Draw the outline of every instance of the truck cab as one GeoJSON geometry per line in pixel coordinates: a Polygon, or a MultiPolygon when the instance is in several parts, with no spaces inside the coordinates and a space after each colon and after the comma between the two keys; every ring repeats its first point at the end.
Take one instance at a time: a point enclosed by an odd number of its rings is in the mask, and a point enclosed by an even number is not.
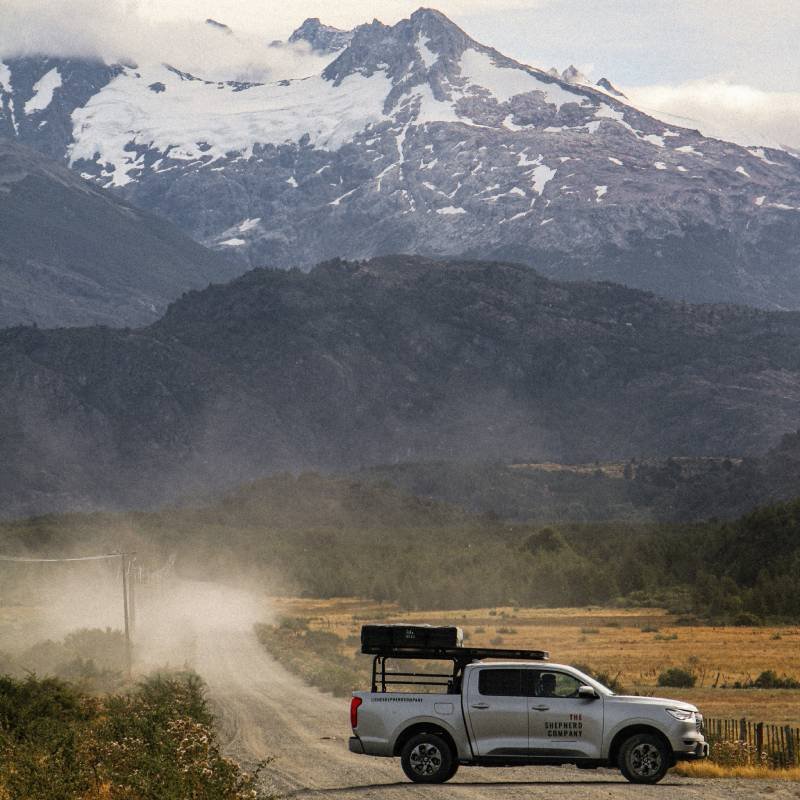
{"type": "Polygon", "coordinates": [[[373,756],[400,757],[405,774],[414,782],[442,782],[450,779],[461,765],[488,767],[571,764],[584,768],[618,767],[630,782],[657,783],[678,760],[705,758],[709,751],[702,732],[702,717],[694,705],[668,699],[619,695],[570,665],[550,663],[545,651],[505,651],[476,648],[396,648],[384,646],[374,659],[372,692],[355,692],[351,704],[351,751],[373,756]],[[388,659],[452,659],[452,672],[402,672],[386,668],[388,659]],[[404,691],[388,690],[403,685],[404,691]]]}

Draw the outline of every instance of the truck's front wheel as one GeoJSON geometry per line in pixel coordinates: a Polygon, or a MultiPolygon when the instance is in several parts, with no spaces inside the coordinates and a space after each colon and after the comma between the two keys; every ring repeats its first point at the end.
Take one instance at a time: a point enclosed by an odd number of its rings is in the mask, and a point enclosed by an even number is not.
{"type": "Polygon", "coordinates": [[[670,758],[664,741],[657,736],[645,733],[633,735],[623,742],[619,752],[619,767],[625,778],[634,783],[649,784],[655,784],[663,778],[670,766],[670,758]]]}
{"type": "Polygon", "coordinates": [[[406,743],[401,752],[401,764],[406,775],[412,782],[429,783],[442,783],[448,780],[455,774],[458,765],[450,745],[441,737],[432,733],[421,733],[414,736],[406,743]]]}

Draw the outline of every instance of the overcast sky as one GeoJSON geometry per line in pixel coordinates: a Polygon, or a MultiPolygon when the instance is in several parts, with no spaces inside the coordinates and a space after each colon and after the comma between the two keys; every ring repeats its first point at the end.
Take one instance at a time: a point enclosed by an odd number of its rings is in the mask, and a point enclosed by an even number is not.
{"type": "MultiPolygon", "coordinates": [[[[443,0],[430,4],[448,15],[476,39],[520,61],[542,68],[576,65],[595,80],[605,75],[644,110],[680,116],[685,125],[745,144],[786,144],[800,149],[800,0],[443,0]]],[[[135,59],[144,53],[176,48],[188,60],[238,58],[191,34],[187,23],[211,17],[226,23],[248,40],[248,59],[255,59],[263,41],[285,37],[308,16],[319,16],[324,22],[347,28],[378,18],[389,24],[409,15],[420,3],[401,0],[181,0],[0,0],[0,54],[21,37],[79,51],[93,48],[92,39],[102,40],[102,54],[123,45],[135,59]],[[181,21],[183,34],[167,29],[166,20],[181,21]]],[[[290,61],[279,66],[281,70],[315,66],[302,60],[296,65],[290,61]]]]}

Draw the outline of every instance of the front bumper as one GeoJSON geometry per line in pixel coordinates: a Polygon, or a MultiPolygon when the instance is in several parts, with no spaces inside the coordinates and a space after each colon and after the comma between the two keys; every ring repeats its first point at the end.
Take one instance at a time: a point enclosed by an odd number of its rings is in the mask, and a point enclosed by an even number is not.
{"type": "Polygon", "coordinates": [[[363,744],[357,736],[353,736],[349,738],[349,751],[354,753],[361,754],[365,754],[363,744]]]}
{"type": "Polygon", "coordinates": [[[699,760],[707,758],[709,755],[709,744],[704,741],[696,742],[692,750],[676,751],[674,754],[676,760],[699,760]]]}

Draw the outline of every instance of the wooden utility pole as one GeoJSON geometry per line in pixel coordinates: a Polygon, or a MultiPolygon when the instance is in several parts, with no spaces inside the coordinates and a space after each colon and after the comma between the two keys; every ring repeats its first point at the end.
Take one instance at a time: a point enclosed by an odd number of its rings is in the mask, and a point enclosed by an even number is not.
{"type": "Polygon", "coordinates": [[[129,611],[128,582],[128,553],[119,553],[122,560],[123,601],[124,615],[124,625],[127,675],[129,679],[131,678],[132,664],[132,654],[130,624],[129,611]]]}
{"type": "Polygon", "coordinates": [[[124,626],[127,676],[130,680],[132,669],[132,650],[131,639],[133,623],[135,619],[135,612],[133,586],[129,572],[134,560],[135,553],[127,553],[119,552],[110,554],[92,556],[51,558],[17,557],[0,555],[0,561],[16,563],[61,563],[91,561],[96,561],[121,558],[122,566],[123,596],[124,626]]]}

